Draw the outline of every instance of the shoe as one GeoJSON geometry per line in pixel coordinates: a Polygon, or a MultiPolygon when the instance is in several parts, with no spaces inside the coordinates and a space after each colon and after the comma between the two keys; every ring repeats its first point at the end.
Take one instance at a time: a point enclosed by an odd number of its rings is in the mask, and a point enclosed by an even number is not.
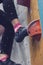
{"type": "Polygon", "coordinates": [[[22,64],[17,64],[9,59],[8,59],[2,63],[4,64],[2,65],[20,65],[22,64]]]}
{"type": "Polygon", "coordinates": [[[21,27],[17,30],[19,31],[15,33],[15,38],[16,42],[22,42],[27,35],[28,37],[27,29],[25,27],[21,27]]]}
{"type": "Polygon", "coordinates": [[[0,61],[0,65],[3,65],[3,63],[4,62],[0,61]]]}

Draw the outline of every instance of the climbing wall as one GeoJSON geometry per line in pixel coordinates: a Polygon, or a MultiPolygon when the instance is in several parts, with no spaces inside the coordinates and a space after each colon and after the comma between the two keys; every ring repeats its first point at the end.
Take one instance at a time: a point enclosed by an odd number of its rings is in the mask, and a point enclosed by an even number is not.
{"type": "MultiPolygon", "coordinates": [[[[28,23],[35,20],[40,19],[40,22],[42,31],[42,35],[40,41],[37,42],[32,40],[32,38],[30,38],[30,51],[31,55],[30,53],[31,59],[31,65],[43,65],[43,6],[42,8],[43,4],[43,1],[41,0],[30,0],[30,12],[28,13],[30,13],[28,16],[28,23]],[[30,15],[30,18],[29,16],[30,15]]],[[[22,3],[21,5],[23,5],[22,3]]],[[[19,2],[19,4],[20,4],[20,3],[19,2]]]]}
{"type": "MultiPolygon", "coordinates": [[[[42,39],[38,42],[30,40],[30,44],[31,56],[31,64],[34,65],[43,65],[43,37],[40,38],[42,39]]],[[[30,14],[31,16],[31,21],[35,20],[40,19],[40,23],[41,25],[41,20],[39,10],[40,12],[38,4],[39,1],[37,0],[31,0],[30,5],[31,3],[31,8],[30,6],[31,10],[30,14]]],[[[40,5],[41,5],[41,4],[40,3],[40,5]]]]}
{"type": "MultiPolygon", "coordinates": [[[[30,38],[31,63],[32,65],[43,65],[43,37],[41,36],[41,38],[40,41],[34,41],[30,38]]],[[[41,5],[43,5],[42,3],[43,1],[40,0],[31,0],[31,2],[30,2],[30,16],[31,16],[31,18],[30,21],[33,21],[38,19],[40,19],[41,28],[43,28],[42,25],[43,25],[42,20],[43,20],[43,18],[42,17],[43,15],[41,13],[43,13],[41,12],[42,10],[41,9],[43,9],[41,5]],[[41,6],[41,7],[40,6],[41,6]]],[[[42,30],[43,31],[43,30],[42,30]]],[[[42,33],[43,33],[43,32],[42,33]]]]}

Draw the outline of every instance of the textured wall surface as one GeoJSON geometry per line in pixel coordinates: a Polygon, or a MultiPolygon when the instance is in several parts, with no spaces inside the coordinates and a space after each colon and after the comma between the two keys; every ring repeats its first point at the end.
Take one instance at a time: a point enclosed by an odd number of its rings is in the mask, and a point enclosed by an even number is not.
{"type": "MultiPolygon", "coordinates": [[[[31,63],[32,65],[43,65],[43,37],[41,37],[41,40],[39,42],[38,41],[33,41],[31,40],[31,42],[30,42],[30,47],[31,47],[31,63]]],[[[33,20],[33,19],[36,19],[40,17],[40,22],[41,22],[41,25],[43,25],[43,7],[42,6],[43,6],[43,1],[42,0],[31,0],[31,18],[33,20]],[[41,12],[38,14],[39,11],[41,12]],[[38,6],[38,5],[40,5],[38,6]],[[39,16],[38,16],[39,15],[39,16]]],[[[42,31],[43,31],[43,26],[42,26],[42,31]]],[[[43,33],[42,34],[43,34],[43,33]]]]}

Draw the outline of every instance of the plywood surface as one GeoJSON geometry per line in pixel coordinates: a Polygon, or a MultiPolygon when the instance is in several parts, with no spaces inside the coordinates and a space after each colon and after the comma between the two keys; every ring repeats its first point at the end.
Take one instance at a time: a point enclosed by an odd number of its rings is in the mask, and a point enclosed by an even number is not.
{"type": "MultiPolygon", "coordinates": [[[[43,38],[41,36],[41,40],[39,42],[33,41],[30,39],[30,46],[31,58],[31,64],[34,65],[43,65],[43,38]]],[[[40,17],[38,4],[38,0],[31,0],[30,4],[31,3],[30,7],[31,5],[30,9],[32,10],[30,11],[31,21],[33,21],[39,19],[40,20],[40,17]]],[[[41,22],[42,21],[40,21],[40,22],[41,22]]]]}
{"type": "MultiPolygon", "coordinates": [[[[32,41],[30,37],[30,47],[31,59],[31,65],[43,65],[43,38],[42,36],[39,42],[32,41]]],[[[28,17],[28,23],[32,21],[37,20],[37,19],[40,20],[40,17],[38,4],[38,0],[30,0],[30,12],[28,13],[30,13],[28,17]]],[[[21,1],[22,0],[20,0],[20,1],[21,1]]],[[[26,1],[27,1],[28,0],[26,0],[26,1]]]]}

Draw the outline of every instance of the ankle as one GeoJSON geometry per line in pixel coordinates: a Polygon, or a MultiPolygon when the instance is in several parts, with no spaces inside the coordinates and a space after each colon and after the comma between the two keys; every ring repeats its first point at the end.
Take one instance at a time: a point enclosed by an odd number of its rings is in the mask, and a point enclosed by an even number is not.
{"type": "Polygon", "coordinates": [[[15,23],[14,30],[16,33],[20,27],[21,27],[23,26],[19,23],[17,23],[16,25],[15,23]]]}
{"type": "Polygon", "coordinates": [[[14,19],[12,22],[13,28],[14,28],[14,32],[17,32],[20,27],[22,27],[22,26],[19,21],[18,19],[14,19]]]}
{"type": "Polygon", "coordinates": [[[6,61],[8,57],[8,55],[4,54],[0,54],[0,61],[6,61]]]}

